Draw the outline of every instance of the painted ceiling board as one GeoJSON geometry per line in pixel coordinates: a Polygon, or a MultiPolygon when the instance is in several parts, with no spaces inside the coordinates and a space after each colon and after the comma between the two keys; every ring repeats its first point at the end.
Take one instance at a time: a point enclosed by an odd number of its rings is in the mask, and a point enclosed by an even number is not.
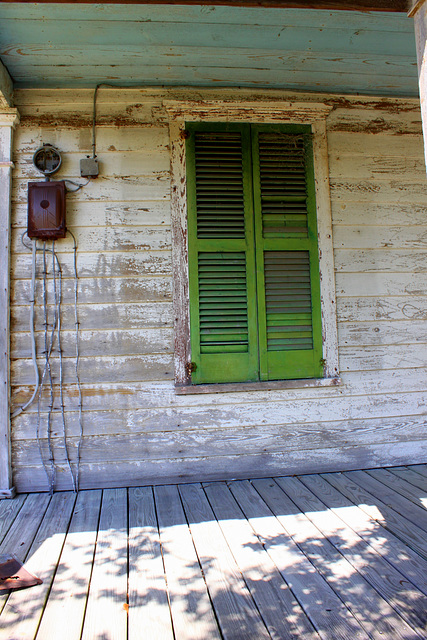
{"type": "MultiPolygon", "coordinates": [[[[99,66],[114,55],[114,66],[131,66],[137,64],[172,66],[176,67],[200,65],[204,67],[228,67],[232,55],[234,68],[281,69],[285,66],[290,71],[314,71],[324,70],[326,61],[330,70],[356,74],[374,74],[380,72],[386,75],[393,67],[393,76],[408,76],[408,67],[417,65],[411,56],[400,56],[394,60],[385,55],[369,60],[363,54],[351,55],[342,55],[338,58],[332,53],[321,56],[314,52],[285,51],[278,49],[259,49],[255,51],[251,48],[245,48],[230,50],[219,50],[213,47],[181,47],[179,55],[172,46],[153,46],[145,51],[136,46],[121,47],[87,45],[83,53],[80,46],[61,48],[61,63],[71,67],[86,64],[88,52],[92,66],[99,66]]],[[[52,54],[48,51],[40,52],[36,46],[19,48],[19,58],[16,54],[15,70],[27,68],[26,57],[37,54],[37,67],[43,66],[48,67],[52,66],[52,54]]],[[[5,54],[6,59],[12,52],[5,54]]]]}
{"type": "Polygon", "coordinates": [[[246,7],[194,5],[159,5],[93,4],[82,4],[76,7],[75,3],[62,4],[58,3],[50,4],[1,2],[1,15],[3,19],[42,20],[56,20],[99,21],[99,20],[164,22],[208,22],[220,24],[277,24],[279,13],[286,16],[287,24],[298,26],[340,27],[344,24],[350,28],[358,29],[361,25],[361,17],[369,18],[363,26],[372,31],[384,30],[388,31],[401,30],[402,22],[406,22],[410,31],[412,22],[403,14],[392,14],[380,12],[370,12],[342,11],[288,9],[257,7],[250,8],[246,7]]]}
{"type": "Polygon", "coordinates": [[[415,44],[412,21],[402,14],[310,10],[164,5],[106,5],[1,3],[0,8],[0,57],[12,76],[16,87],[89,87],[101,82],[113,82],[132,85],[242,86],[297,89],[352,93],[416,96],[418,91],[415,44]]]}

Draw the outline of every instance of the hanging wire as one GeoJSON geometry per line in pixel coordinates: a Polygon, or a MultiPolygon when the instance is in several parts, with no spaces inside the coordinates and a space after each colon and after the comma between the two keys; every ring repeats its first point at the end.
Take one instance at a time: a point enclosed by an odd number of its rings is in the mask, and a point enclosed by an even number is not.
{"type": "MultiPolygon", "coordinates": [[[[37,361],[37,356],[35,332],[35,310],[36,276],[36,260],[37,252],[41,250],[37,246],[37,240],[32,240],[32,246],[28,247],[24,240],[25,231],[21,237],[21,241],[26,248],[32,248],[32,254],[31,283],[30,316],[31,353],[35,377],[34,390],[30,399],[23,405],[11,414],[11,418],[18,416],[30,406],[38,395],[36,437],[41,459],[48,483],[50,493],[53,492],[54,479],[53,454],[50,438],[50,425],[48,425],[49,458],[53,472],[49,473],[42,450],[40,433],[41,415],[41,402],[44,379],[48,370],[50,376],[50,365],[49,360],[53,345],[53,339],[55,330],[59,317],[58,312],[55,310],[54,323],[51,338],[49,344],[48,337],[47,298],[47,288],[46,284],[47,270],[46,251],[52,251],[53,269],[55,274],[55,258],[58,263],[59,269],[59,262],[54,251],[46,248],[46,243],[43,244],[43,283],[44,317],[45,355],[45,366],[41,381],[37,361]]],[[[53,390],[51,376],[51,402],[50,411],[52,410],[53,404],[53,390]]],[[[56,286],[54,283],[54,291],[56,291],[56,286]]]]}
{"type": "Polygon", "coordinates": [[[97,93],[101,85],[102,84],[97,84],[94,91],[93,102],[92,125],[92,157],[96,159],[96,109],[97,93]]]}
{"type": "MultiPolygon", "coordinates": [[[[46,372],[45,368],[41,380],[37,386],[38,395],[37,412],[36,438],[37,440],[40,456],[44,470],[46,475],[49,488],[52,488],[51,477],[48,468],[46,464],[41,444],[40,428],[41,420],[41,399],[44,379],[46,372]]],[[[46,341],[46,332],[45,334],[45,343],[46,341]]],[[[43,249],[45,252],[45,245],[43,249]]],[[[35,346],[35,339],[34,344],[35,346]]]]}
{"type": "Polygon", "coordinates": [[[92,158],[96,158],[96,121],[97,113],[96,115],[97,96],[99,88],[102,87],[116,88],[129,89],[139,85],[123,84],[104,83],[100,83],[96,85],[94,90],[93,101],[92,124],[92,158]]]}
{"type": "Polygon", "coordinates": [[[47,295],[47,271],[46,248],[46,242],[43,242],[43,301],[44,323],[44,343],[45,365],[39,389],[38,402],[38,416],[37,433],[39,441],[40,452],[42,456],[43,464],[48,477],[49,491],[51,496],[54,490],[56,473],[53,452],[51,434],[51,421],[53,406],[53,385],[52,374],[50,364],[50,354],[53,344],[53,335],[49,345],[48,332],[48,318],[47,295]],[[46,374],[49,381],[50,392],[47,419],[47,436],[49,457],[50,469],[50,473],[47,471],[41,449],[40,442],[40,428],[41,406],[41,398],[46,374]]]}
{"type": "MultiPolygon", "coordinates": [[[[82,395],[79,372],[79,341],[78,296],[77,244],[74,234],[69,232],[73,239],[74,301],[75,331],[75,374],[78,392],[79,435],[77,450],[77,462],[75,475],[73,474],[67,446],[66,424],[63,387],[63,360],[61,336],[62,271],[59,259],[56,253],[54,240],[52,244],[52,249],[48,249],[44,241],[42,250],[37,247],[37,240],[33,240],[30,247],[24,240],[27,231],[21,235],[21,243],[28,249],[32,250],[32,257],[30,315],[31,352],[35,378],[33,394],[29,400],[11,414],[11,418],[15,418],[28,408],[37,399],[37,417],[36,436],[41,459],[48,483],[50,496],[53,494],[56,478],[56,468],[54,458],[52,440],[52,416],[54,408],[54,391],[52,371],[50,360],[56,335],[57,339],[59,358],[59,388],[63,443],[66,460],[71,476],[74,492],[79,492],[79,484],[81,449],[83,433],[82,395]],[[43,252],[43,280],[44,346],[45,364],[41,379],[37,363],[37,353],[35,333],[35,306],[37,254],[38,250],[43,252]],[[49,401],[47,419],[47,438],[50,469],[45,459],[42,448],[40,432],[41,420],[41,406],[46,376],[49,382],[49,401]],[[47,252],[52,252],[52,274],[54,305],[54,315],[51,335],[49,340],[48,329],[49,325],[48,321],[47,252]]],[[[95,138],[96,108],[96,93],[100,85],[95,89],[94,102],[93,125],[93,148],[94,158],[96,153],[95,138]]],[[[76,192],[91,182],[91,177],[85,183],[79,184],[71,180],[64,180],[77,188],[66,191],[76,192]]]]}
{"type": "MultiPolygon", "coordinates": [[[[31,347],[31,354],[34,371],[34,376],[35,380],[33,393],[30,399],[23,405],[14,411],[11,415],[11,419],[12,419],[24,412],[35,400],[39,387],[40,377],[37,362],[35,332],[35,301],[36,279],[36,264],[37,240],[32,240],[32,261],[31,274],[30,325],[31,347]]],[[[23,236],[21,239],[25,247],[26,246],[23,241],[23,236]]]]}
{"type": "MultiPolygon", "coordinates": [[[[54,242],[53,240],[51,249],[52,257],[52,275],[53,297],[54,303],[53,307],[54,311],[54,316],[51,336],[49,344],[49,358],[53,348],[55,336],[57,332],[57,327],[59,319],[57,303],[57,291],[56,272],[55,257],[56,259],[55,251],[54,242]]],[[[46,278],[47,276],[47,268],[46,270],[46,278]]]]}
{"type": "Polygon", "coordinates": [[[53,489],[51,479],[51,475],[49,471],[48,467],[45,461],[45,457],[42,449],[41,442],[40,428],[41,422],[41,401],[42,385],[41,383],[39,390],[37,409],[37,413],[36,436],[40,457],[47,480],[50,493],[53,489]]]}
{"type": "MultiPolygon", "coordinates": [[[[36,282],[36,252],[52,252],[52,250],[47,248],[41,249],[37,247],[37,240],[33,240],[30,246],[24,242],[24,237],[27,232],[24,232],[21,236],[21,241],[24,247],[32,251],[31,291],[30,308],[30,327],[31,345],[32,359],[35,375],[35,386],[31,399],[14,411],[11,415],[11,419],[15,418],[28,408],[34,401],[38,392],[40,381],[40,376],[37,364],[35,329],[35,304],[36,282]]],[[[52,333],[52,337],[56,328],[56,314],[55,317],[52,333]]],[[[52,338],[50,343],[50,351],[51,351],[53,344],[52,338]]],[[[57,257],[55,253],[55,258],[59,264],[57,257]]]]}
{"type": "Polygon", "coordinates": [[[67,464],[71,477],[74,491],[77,492],[76,481],[72,469],[68,451],[66,432],[66,425],[64,401],[63,390],[63,364],[61,338],[61,313],[62,291],[62,271],[59,260],[55,251],[55,243],[53,240],[52,245],[52,263],[55,301],[57,324],[57,344],[59,356],[59,383],[60,405],[62,424],[63,445],[67,464]],[[56,285],[56,265],[58,270],[58,289],[56,285]]]}
{"type": "Polygon", "coordinates": [[[83,436],[83,419],[82,394],[79,373],[79,360],[80,356],[79,349],[79,331],[78,308],[78,281],[77,258],[77,242],[73,233],[68,230],[68,232],[73,239],[74,246],[73,247],[74,288],[74,303],[75,325],[75,375],[78,392],[79,438],[77,449],[77,461],[75,485],[77,493],[79,489],[80,459],[81,447],[83,436]]]}
{"type": "Polygon", "coordinates": [[[36,243],[36,240],[31,240],[29,245],[25,243],[24,239],[27,234],[27,231],[24,231],[21,235],[21,242],[26,249],[31,250],[32,250],[32,246],[35,241],[36,243]]]}
{"type": "Polygon", "coordinates": [[[48,248],[45,241],[42,248],[37,247],[37,240],[32,241],[31,247],[24,241],[25,231],[21,237],[22,244],[28,249],[32,249],[31,304],[30,323],[32,360],[35,373],[35,384],[32,396],[26,403],[11,414],[11,418],[18,416],[30,406],[37,397],[38,401],[36,436],[41,459],[48,482],[50,493],[52,494],[56,476],[51,435],[52,431],[52,416],[54,401],[53,377],[50,360],[56,337],[59,356],[59,387],[63,442],[67,465],[70,471],[74,491],[78,492],[80,454],[83,433],[82,418],[82,399],[78,369],[79,362],[78,327],[78,313],[77,304],[78,300],[77,257],[77,245],[74,235],[69,232],[73,239],[74,303],[76,351],[76,375],[79,399],[79,438],[77,452],[77,472],[73,474],[67,443],[65,409],[63,387],[63,357],[61,339],[62,268],[55,247],[55,241],[52,242],[52,248],[48,248]],[[45,365],[41,377],[38,369],[35,330],[36,258],[37,252],[43,252],[43,280],[44,345],[45,365]],[[40,431],[41,423],[41,402],[46,378],[48,378],[50,390],[50,402],[48,411],[47,430],[50,470],[46,463],[42,448],[40,431]],[[48,330],[49,324],[48,314],[47,253],[52,253],[52,277],[54,318],[50,335],[48,330]]]}
{"type": "Polygon", "coordinates": [[[54,398],[52,372],[50,364],[50,356],[53,346],[53,342],[55,334],[56,316],[56,308],[54,312],[54,320],[51,337],[49,343],[48,336],[48,325],[47,274],[46,244],[44,241],[43,246],[43,300],[44,322],[45,348],[45,367],[47,374],[49,385],[49,401],[47,419],[47,435],[49,455],[49,460],[51,468],[51,478],[50,493],[53,494],[56,476],[56,471],[53,452],[52,439],[52,417],[54,398]]]}
{"type": "Polygon", "coordinates": [[[64,180],[65,183],[71,184],[77,188],[74,189],[70,189],[66,187],[66,190],[69,192],[74,193],[78,191],[82,188],[88,185],[91,180],[90,176],[87,181],[84,183],[79,184],[71,180],[67,179],[64,180]]]}

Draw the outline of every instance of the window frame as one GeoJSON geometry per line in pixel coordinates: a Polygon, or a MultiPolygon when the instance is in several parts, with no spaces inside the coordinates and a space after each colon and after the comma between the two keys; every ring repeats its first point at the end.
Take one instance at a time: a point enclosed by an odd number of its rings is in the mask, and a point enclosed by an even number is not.
{"type": "Polygon", "coordinates": [[[332,108],[324,103],[293,103],[282,101],[267,102],[221,101],[210,100],[192,101],[179,101],[165,100],[163,104],[169,117],[169,127],[171,158],[171,220],[172,242],[173,297],[175,340],[175,385],[178,393],[195,393],[229,391],[237,389],[290,388],[305,386],[323,386],[339,383],[338,349],[334,269],[333,258],[331,204],[330,199],[326,119],[332,108]],[[215,383],[191,385],[191,364],[189,300],[186,170],[186,126],[187,122],[226,122],[298,124],[311,125],[315,181],[321,302],[324,372],[323,378],[228,384],[215,383]]]}

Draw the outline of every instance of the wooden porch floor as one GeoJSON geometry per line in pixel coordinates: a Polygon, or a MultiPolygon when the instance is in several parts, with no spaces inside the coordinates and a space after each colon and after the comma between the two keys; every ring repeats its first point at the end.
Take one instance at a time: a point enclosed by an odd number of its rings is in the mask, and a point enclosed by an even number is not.
{"type": "Polygon", "coordinates": [[[0,596],[0,639],[85,640],[247,639],[284,638],[357,640],[427,638],[427,464],[409,467],[259,480],[84,491],[78,493],[28,494],[0,503],[0,553],[15,553],[29,570],[44,580],[42,585],[0,596]]]}

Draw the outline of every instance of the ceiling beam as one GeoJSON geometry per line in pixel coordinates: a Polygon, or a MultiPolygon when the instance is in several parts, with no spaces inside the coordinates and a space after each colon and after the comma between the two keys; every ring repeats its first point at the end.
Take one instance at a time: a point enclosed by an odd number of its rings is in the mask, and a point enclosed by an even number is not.
{"type": "Polygon", "coordinates": [[[11,78],[7,69],[0,60],[0,106],[13,107],[13,82],[11,78]]]}
{"type": "Polygon", "coordinates": [[[415,15],[419,10],[425,2],[427,0],[410,0],[410,5],[408,13],[409,18],[410,17],[414,17],[415,15]]]}
{"type": "MultiPolygon", "coordinates": [[[[364,11],[408,12],[410,8],[410,0],[107,0],[101,4],[139,4],[154,5],[158,4],[181,5],[196,5],[254,7],[296,8],[307,9],[364,11]]],[[[42,0],[37,3],[40,5],[53,3],[66,4],[99,4],[98,0],[42,0]]],[[[0,0],[3,2],[33,2],[33,0],[0,0]]]]}

